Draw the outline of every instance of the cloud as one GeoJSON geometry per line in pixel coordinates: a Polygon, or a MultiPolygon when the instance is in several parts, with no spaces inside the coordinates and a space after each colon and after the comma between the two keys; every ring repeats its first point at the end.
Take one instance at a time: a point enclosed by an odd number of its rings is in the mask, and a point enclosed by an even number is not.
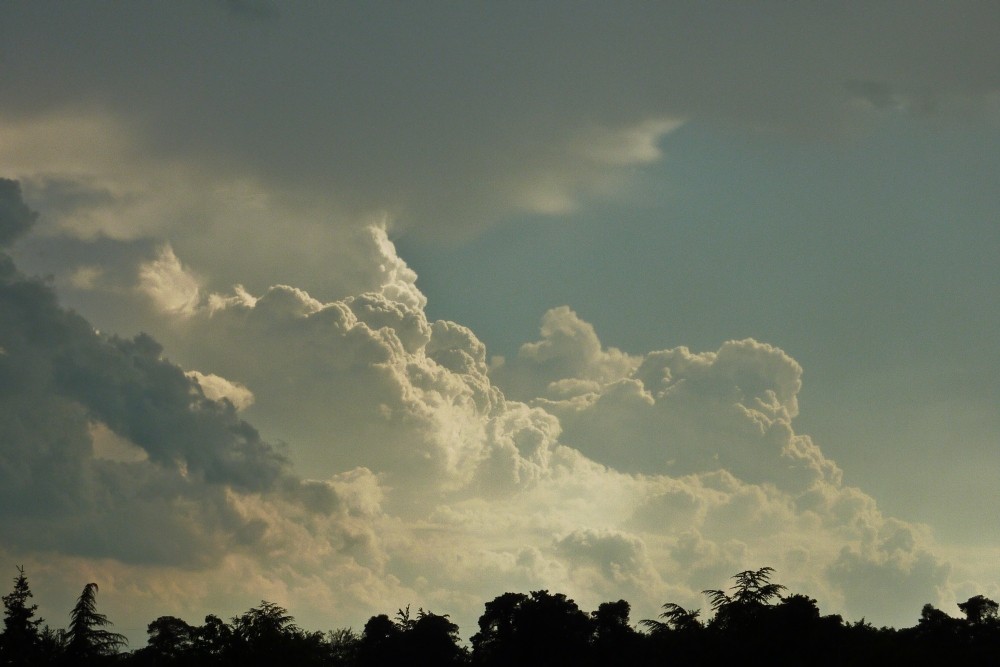
{"type": "Polygon", "coordinates": [[[839,483],[841,472],[834,462],[827,460],[807,436],[795,434],[790,424],[798,412],[797,395],[801,387],[801,367],[780,349],[751,340],[726,342],[716,353],[693,354],[683,347],[631,357],[615,349],[603,350],[592,328],[565,307],[548,311],[543,320],[541,341],[523,345],[516,358],[495,368],[490,375],[506,393],[531,402],[560,418],[562,440],[601,462],[625,471],[682,474],[725,468],[750,481],[771,481],[790,488],[806,489],[817,480],[826,479],[839,483]]]}
{"type": "Polygon", "coordinates": [[[861,550],[844,547],[836,561],[829,565],[828,576],[843,591],[845,607],[853,613],[877,617],[892,614],[895,609],[911,609],[912,622],[916,621],[923,605],[929,603],[944,607],[948,601],[946,591],[951,567],[925,549],[915,544],[909,528],[899,526],[891,521],[879,532],[900,531],[877,544],[861,550]],[[903,539],[893,544],[893,538],[903,539]]]}
{"type": "Polygon", "coordinates": [[[577,586],[588,591],[595,589],[608,598],[618,595],[634,598],[641,590],[651,588],[657,589],[662,588],[659,576],[648,555],[643,540],[637,536],[614,530],[578,529],[557,541],[555,551],[573,568],[570,576],[578,580],[577,586]]]}
{"type": "Polygon", "coordinates": [[[201,298],[201,291],[198,279],[183,267],[170,246],[166,245],[160,248],[156,259],[139,265],[139,282],[138,289],[146,294],[160,310],[181,315],[191,315],[197,307],[201,298]]]}
{"type": "Polygon", "coordinates": [[[37,214],[30,210],[22,200],[20,186],[17,181],[6,179],[0,179],[0,247],[5,247],[27,231],[31,226],[37,217],[37,214]]]}
{"type": "MultiPolygon", "coordinates": [[[[286,459],[250,425],[237,417],[234,402],[212,400],[197,381],[163,358],[161,346],[146,334],[127,339],[97,333],[83,317],[60,307],[50,286],[23,276],[4,255],[0,280],[0,418],[0,472],[3,500],[0,518],[8,546],[61,551],[70,554],[115,558],[127,562],[206,565],[227,551],[256,541],[257,527],[234,512],[231,493],[284,493],[300,484],[289,475],[286,459]]],[[[6,187],[2,194],[2,208],[30,221],[16,187],[6,187]]]]}
{"type": "MultiPolygon", "coordinates": [[[[728,341],[711,353],[680,347],[634,355],[604,347],[591,325],[564,306],[544,315],[540,340],[525,344],[516,357],[490,368],[485,347],[466,326],[442,320],[428,321],[416,280],[380,227],[368,231],[367,261],[380,268],[382,285],[371,291],[327,302],[291,286],[275,286],[256,296],[244,289],[210,295],[191,316],[175,316],[177,353],[196,367],[247,387],[256,400],[243,414],[265,432],[283,434],[296,469],[333,489],[353,526],[354,562],[387,583],[375,598],[386,608],[410,602],[448,609],[458,619],[474,620],[484,599],[510,588],[565,590],[587,606],[627,593],[638,614],[652,615],[668,599],[692,607],[704,606],[699,591],[724,584],[732,572],[765,563],[778,567],[783,584],[819,597],[829,611],[869,609],[853,588],[867,574],[847,553],[884,567],[886,548],[901,562],[927,562],[941,587],[947,587],[947,567],[925,529],[883,516],[871,495],[843,484],[841,471],[807,435],[795,432],[802,368],[781,349],[752,340],[728,341]]],[[[323,543],[344,532],[346,518],[324,525],[271,503],[254,503],[256,517],[265,516],[269,538],[323,554],[323,543]]],[[[345,593],[336,577],[324,588],[328,606],[345,593]]],[[[305,577],[320,561],[306,559],[290,568],[305,577]]],[[[887,605],[869,613],[869,618],[894,622],[887,605]]],[[[906,577],[890,577],[889,588],[912,584],[906,577]]]]}
{"type": "Polygon", "coordinates": [[[509,362],[504,362],[492,371],[492,376],[508,395],[523,400],[552,395],[559,397],[574,393],[574,389],[586,389],[591,387],[590,383],[606,383],[624,378],[638,364],[638,360],[614,348],[603,350],[593,327],[582,320],[569,307],[563,306],[546,311],[541,328],[542,340],[522,345],[516,357],[509,362]]]}
{"type": "MultiPolygon", "coordinates": [[[[53,277],[65,302],[104,328],[126,333],[153,329],[153,308],[112,307],[105,297],[129,286],[140,266],[168,268],[155,249],[168,246],[186,265],[169,273],[175,279],[194,268],[204,293],[224,292],[237,282],[258,296],[277,284],[293,285],[326,302],[379,289],[379,267],[369,262],[367,227],[375,223],[422,243],[457,243],[520,215],[566,215],[600,199],[631,198],[644,170],[663,159],[681,122],[742,132],[791,132],[812,138],[863,128],[887,113],[933,113],[943,118],[995,117],[998,82],[994,71],[996,10],[981,3],[955,9],[895,2],[844,14],[790,6],[758,12],[736,7],[633,5],[614,11],[599,5],[534,7],[524,15],[503,6],[466,10],[436,3],[418,12],[400,7],[301,6],[268,16],[268,2],[176,3],[146,9],[76,8],[51,12],[43,2],[0,8],[0,84],[12,93],[0,101],[0,160],[41,216],[22,248],[21,268],[53,277]]],[[[189,308],[194,286],[154,272],[166,307],[189,308]]]]}
{"type": "MultiPolygon", "coordinates": [[[[361,623],[369,614],[410,604],[446,610],[470,628],[485,599],[510,589],[566,591],[587,608],[627,595],[638,617],[652,617],[666,600],[701,607],[700,589],[721,586],[734,571],[767,564],[778,568],[782,584],[818,597],[826,610],[863,614],[875,622],[898,623],[907,603],[934,593],[942,600],[952,593],[951,569],[926,529],[882,514],[873,497],[843,484],[839,469],[807,436],[794,432],[802,368],[782,350],[753,340],[729,341],[712,353],[680,347],[632,356],[603,346],[592,326],[563,306],[544,315],[540,340],[525,344],[516,358],[490,370],[485,347],[467,327],[448,321],[428,321],[415,277],[380,227],[371,227],[362,247],[379,280],[373,290],[325,302],[294,286],[273,286],[257,296],[244,288],[206,295],[188,310],[161,310],[158,316],[174,324],[178,355],[194,362],[190,371],[166,359],[163,346],[145,334],[126,339],[96,332],[84,318],[58,305],[51,286],[23,276],[6,257],[0,277],[0,522],[10,553],[110,578],[123,591],[142,586],[199,614],[263,596],[295,608],[302,624],[361,623]],[[261,431],[287,436],[288,448],[278,448],[261,431]],[[511,396],[494,382],[511,382],[511,396]]],[[[184,268],[177,256],[165,266],[184,268]]]]}
{"type": "Polygon", "coordinates": [[[231,382],[222,377],[212,374],[204,374],[197,371],[189,371],[184,374],[196,381],[208,399],[215,401],[228,400],[238,411],[243,410],[253,404],[254,398],[252,392],[242,385],[238,383],[231,382]]]}
{"type": "Polygon", "coordinates": [[[229,487],[245,492],[271,490],[286,470],[282,457],[247,424],[238,420],[231,404],[211,402],[181,370],[160,358],[160,348],[148,337],[125,340],[97,335],[82,318],[57,308],[48,287],[8,274],[0,284],[1,340],[6,353],[0,361],[0,430],[5,444],[2,453],[3,523],[8,545],[46,549],[139,562],[186,563],[211,561],[230,547],[251,539],[254,527],[239,521],[230,508],[224,490],[229,487]]]}
{"type": "MultiPolygon", "coordinates": [[[[626,193],[631,170],[660,160],[663,138],[683,120],[822,136],[865,124],[872,107],[951,116],[956,108],[992,107],[1000,82],[992,64],[1000,54],[992,36],[1000,18],[991,4],[962,2],[961,10],[928,3],[893,2],[841,12],[788,5],[760,11],[735,6],[630,4],[624,9],[560,4],[515,11],[505,6],[464,9],[436,2],[417,11],[401,7],[303,6],[275,13],[267,2],[205,3],[188,2],[153,8],[64,8],[55,19],[43,1],[4,8],[2,19],[5,98],[0,108],[4,134],[0,154],[18,177],[41,184],[47,209],[61,207],[77,229],[132,234],[152,223],[133,217],[112,218],[101,211],[133,207],[137,186],[121,169],[159,164],[161,174],[210,177],[214,189],[285,197],[342,214],[295,224],[285,243],[319,228],[386,213],[408,229],[438,241],[467,236],[518,212],[564,214],[590,198],[626,193]],[[38,43],[47,44],[41,57],[28,57],[38,43]]],[[[205,237],[225,237],[226,222],[195,215],[205,237]]]]}

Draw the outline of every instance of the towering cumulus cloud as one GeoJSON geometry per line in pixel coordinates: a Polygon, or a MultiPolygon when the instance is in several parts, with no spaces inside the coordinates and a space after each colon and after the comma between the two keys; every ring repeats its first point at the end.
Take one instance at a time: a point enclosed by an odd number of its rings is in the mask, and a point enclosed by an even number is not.
{"type": "MultiPolygon", "coordinates": [[[[764,562],[779,568],[786,582],[809,591],[836,609],[863,614],[876,607],[862,582],[878,570],[893,587],[894,601],[936,600],[946,592],[948,568],[935,555],[927,529],[882,516],[871,496],[843,484],[841,471],[808,436],[794,432],[802,368],[782,350],[753,340],[729,341],[713,352],[696,353],[682,347],[634,355],[603,346],[592,326],[563,306],[544,315],[540,340],[524,344],[516,357],[488,366],[486,349],[471,330],[452,321],[428,321],[415,278],[380,228],[372,228],[356,250],[381,270],[381,285],[372,291],[325,303],[292,286],[277,285],[256,296],[239,287],[229,294],[207,294],[193,313],[165,312],[187,336],[178,338],[178,352],[202,371],[224,377],[252,391],[255,403],[245,413],[263,430],[288,440],[290,457],[301,473],[325,479],[368,532],[368,576],[380,582],[377,590],[352,591],[331,561],[291,558],[299,576],[320,569],[331,606],[345,604],[345,589],[355,609],[376,599],[385,608],[410,602],[446,609],[469,624],[484,599],[503,590],[537,588],[567,590],[587,605],[614,596],[629,596],[639,613],[650,614],[668,598],[699,607],[701,589],[717,585],[733,571],[764,562]]],[[[272,539],[296,540],[310,555],[324,551],[330,526],[303,526],[268,504],[272,539]]]]}
{"type": "MultiPolygon", "coordinates": [[[[186,371],[165,358],[163,347],[145,334],[127,340],[96,332],[83,318],[58,306],[50,286],[21,274],[4,254],[0,290],[0,518],[9,551],[90,568],[96,556],[120,587],[149,590],[149,605],[171,590],[179,612],[235,600],[278,599],[319,623],[359,623],[369,613],[411,603],[448,611],[469,628],[483,600],[506,590],[549,589],[566,591],[586,606],[625,596],[648,618],[666,599],[699,607],[700,592],[741,568],[770,563],[788,585],[810,592],[832,609],[860,613],[885,612],[866,582],[877,577],[897,607],[910,608],[943,595],[949,575],[925,529],[883,516],[870,496],[843,484],[840,468],[794,427],[802,368],[780,349],[751,340],[725,342],[716,352],[695,353],[682,347],[634,355],[603,346],[593,328],[565,306],[544,315],[540,340],[524,344],[515,358],[488,365],[485,347],[470,329],[453,322],[427,320],[424,296],[382,228],[372,227],[357,249],[380,274],[378,289],[325,303],[294,287],[279,284],[256,296],[240,286],[228,295],[195,290],[183,311],[149,291],[143,292],[175,329],[176,351],[196,367],[186,371]],[[283,452],[261,437],[257,427],[289,443],[283,452]]],[[[7,244],[33,220],[15,183],[4,181],[1,231],[7,244]]]]}

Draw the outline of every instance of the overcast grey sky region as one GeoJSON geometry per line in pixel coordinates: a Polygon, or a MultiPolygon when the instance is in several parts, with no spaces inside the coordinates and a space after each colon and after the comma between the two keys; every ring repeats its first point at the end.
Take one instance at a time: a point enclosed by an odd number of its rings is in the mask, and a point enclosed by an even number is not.
{"type": "Polygon", "coordinates": [[[824,611],[880,624],[911,625],[926,601],[947,610],[973,594],[1000,595],[997,471],[1000,467],[1000,67],[1000,5],[979,2],[363,3],[192,2],[110,3],[37,1],[0,6],[0,516],[0,562],[26,565],[45,616],[56,620],[75,590],[92,579],[134,643],[155,616],[232,615],[266,598],[289,608],[304,627],[358,627],[371,615],[411,605],[451,615],[469,635],[484,601],[504,591],[564,591],[586,608],[625,597],[639,620],[669,601],[695,608],[734,571],[771,565],[781,583],[815,597],[824,611]]]}

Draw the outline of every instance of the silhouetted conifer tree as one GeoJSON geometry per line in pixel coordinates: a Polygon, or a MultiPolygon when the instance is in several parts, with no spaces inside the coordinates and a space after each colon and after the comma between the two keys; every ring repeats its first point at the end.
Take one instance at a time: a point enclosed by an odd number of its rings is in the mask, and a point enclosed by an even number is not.
{"type": "Polygon", "coordinates": [[[29,665],[39,657],[40,634],[39,627],[43,620],[42,618],[34,618],[38,606],[27,602],[33,597],[22,566],[18,566],[18,575],[14,580],[14,587],[11,593],[2,597],[4,609],[4,628],[0,636],[0,664],[7,666],[29,665]]]}
{"type": "Polygon", "coordinates": [[[96,596],[98,589],[97,583],[89,583],[84,588],[70,614],[70,623],[67,633],[66,655],[72,665],[89,665],[102,663],[105,658],[117,654],[128,642],[123,635],[104,629],[112,624],[105,615],[96,611],[96,596]]]}

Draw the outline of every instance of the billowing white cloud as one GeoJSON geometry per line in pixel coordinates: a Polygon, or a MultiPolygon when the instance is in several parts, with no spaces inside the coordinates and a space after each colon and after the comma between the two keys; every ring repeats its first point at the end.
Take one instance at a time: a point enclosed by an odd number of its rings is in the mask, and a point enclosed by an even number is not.
{"type": "Polygon", "coordinates": [[[215,401],[228,400],[238,410],[243,410],[253,404],[254,398],[252,392],[242,385],[213,374],[204,374],[197,371],[189,371],[184,374],[197,382],[208,399],[215,401]]]}
{"type": "MultiPolygon", "coordinates": [[[[243,287],[201,298],[190,308],[161,310],[178,355],[199,370],[186,371],[163,357],[163,348],[146,334],[128,340],[97,333],[83,318],[58,306],[51,287],[21,275],[4,255],[0,277],[0,506],[6,553],[48,572],[58,563],[57,582],[86,571],[88,580],[110,580],[110,608],[192,616],[268,599],[290,607],[305,626],[360,624],[370,614],[413,604],[451,614],[468,632],[485,601],[506,590],[562,590],[591,610],[607,599],[629,598],[636,618],[653,617],[664,601],[702,607],[701,589],[720,586],[737,570],[771,564],[784,584],[819,598],[825,610],[897,624],[917,601],[940,603],[958,588],[928,529],[883,515],[870,495],[843,484],[840,471],[809,438],[794,431],[802,368],[780,349],[751,340],[726,342],[716,352],[694,353],[682,347],[633,356],[603,346],[592,327],[564,306],[545,314],[539,341],[525,344],[516,358],[489,369],[485,347],[470,329],[449,321],[428,321],[416,279],[380,226],[366,230],[365,258],[381,278],[375,289],[327,302],[291,286],[273,286],[257,296],[243,287]],[[256,428],[288,439],[286,450],[270,443],[256,428]]],[[[21,201],[11,188],[6,203],[21,201]]]]}
{"type": "Polygon", "coordinates": [[[198,279],[183,267],[170,246],[166,245],[160,248],[156,258],[139,266],[139,280],[138,289],[149,297],[159,310],[184,316],[191,315],[198,306],[201,299],[201,291],[198,279]]]}
{"type": "Polygon", "coordinates": [[[544,315],[541,330],[542,340],[522,345],[516,358],[499,364],[491,374],[508,395],[523,400],[549,396],[559,398],[624,378],[638,365],[639,360],[613,348],[604,351],[592,326],[582,320],[565,305],[549,311],[544,315]]]}
{"type": "MultiPolygon", "coordinates": [[[[378,600],[385,609],[409,602],[446,610],[469,623],[488,596],[516,587],[562,589],[590,607],[612,597],[629,597],[637,613],[649,616],[668,598],[693,607],[703,606],[699,590],[721,585],[735,570],[762,564],[777,566],[785,584],[808,591],[836,611],[893,621],[888,607],[871,608],[852,588],[851,573],[867,571],[851,557],[885,568],[923,562],[918,576],[888,578],[933,602],[946,595],[948,571],[925,529],[884,517],[870,496],[843,483],[840,469],[805,435],[794,432],[802,368],[780,349],[751,340],[727,342],[714,352],[696,353],[682,347],[634,356],[603,347],[592,326],[563,306],[544,315],[540,341],[525,344],[516,357],[489,368],[485,347],[468,328],[449,321],[428,322],[415,278],[379,227],[369,229],[368,261],[381,268],[383,284],[373,291],[324,302],[295,287],[275,286],[256,296],[242,288],[209,297],[193,315],[174,320],[186,337],[168,335],[179,355],[205,374],[214,373],[248,387],[256,401],[244,414],[267,433],[281,434],[298,471],[333,489],[358,533],[354,562],[384,583],[377,594],[350,598],[353,609],[378,600]],[[886,540],[885,535],[908,533],[921,538],[886,540]]],[[[253,505],[271,540],[291,540],[304,556],[282,550],[297,578],[321,566],[324,543],[345,530],[345,518],[321,521],[285,511],[270,501],[253,505]]],[[[343,605],[342,577],[333,577],[312,599],[319,607],[343,605]]]]}

